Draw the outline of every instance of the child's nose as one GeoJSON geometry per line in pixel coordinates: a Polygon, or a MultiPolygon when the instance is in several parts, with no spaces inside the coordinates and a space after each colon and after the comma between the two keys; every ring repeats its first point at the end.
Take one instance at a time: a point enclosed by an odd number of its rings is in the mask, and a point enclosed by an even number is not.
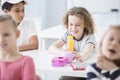
{"type": "Polygon", "coordinates": [[[75,26],[72,26],[72,30],[75,30],[76,29],[75,26]]]}
{"type": "Polygon", "coordinates": [[[119,43],[118,42],[114,40],[112,43],[112,44],[115,48],[119,43]]]}
{"type": "Polygon", "coordinates": [[[21,11],[19,15],[21,16],[19,17],[23,17],[24,16],[24,12],[21,11]]]}

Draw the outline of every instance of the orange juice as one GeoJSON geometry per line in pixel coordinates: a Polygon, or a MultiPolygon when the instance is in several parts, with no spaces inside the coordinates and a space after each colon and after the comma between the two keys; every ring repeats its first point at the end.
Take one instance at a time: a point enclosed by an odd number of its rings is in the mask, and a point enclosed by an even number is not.
{"type": "Polygon", "coordinates": [[[72,51],[74,50],[74,43],[73,36],[68,36],[67,39],[67,50],[72,51]]]}

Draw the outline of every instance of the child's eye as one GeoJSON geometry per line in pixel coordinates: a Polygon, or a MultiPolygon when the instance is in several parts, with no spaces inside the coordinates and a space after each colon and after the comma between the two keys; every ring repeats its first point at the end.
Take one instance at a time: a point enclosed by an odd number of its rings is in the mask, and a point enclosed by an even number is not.
{"type": "Polygon", "coordinates": [[[9,33],[5,33],[4,36],[5,37],[9,36],[10,34],[9,33]]]}
{"type": "Polygon", "coordinates": [[[118,41],[119,43],[120,45],[120,40],[118,41]]]}
{"type": "Polygon", "coordinates": [[[17,13],[21,12],[19,11],[21,10],[16,10],[17,13]]]}
{"type": "Polygon", "coordinates": [[[71,26],[74,24],[69,24],[71,26]]]}
{"type": "Polygon", "coordinates": [[[114,39],[115,38],[110,38],[110,41],[113,41],[114,39]]]}
{"type": "Polygon", "coordinates": [[[16,11],[18,13],[21,11],[16,11]]]}
{"type": "Polygon", "coordinates": [[[24,12],[24,10],[21,11],[24,12]]]}
{"type": "Polygon", "coordinates": [[[77,25],[75,26],[79,26],[81,25],[77,25]]]}

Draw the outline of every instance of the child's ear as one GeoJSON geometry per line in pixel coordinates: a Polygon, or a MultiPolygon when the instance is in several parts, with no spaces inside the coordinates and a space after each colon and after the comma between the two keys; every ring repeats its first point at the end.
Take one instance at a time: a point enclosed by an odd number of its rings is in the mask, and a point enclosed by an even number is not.
{"type": "Polygon", "coordinates": [[[6,9],[3,10],[4,13],[8,13],[8,10],[6,9]]]}
{"type": "Polygon", "coordinates": [[[16,37],[17,39],[20,35],[20,31],[18,29],[16,32],[16,37]]]}

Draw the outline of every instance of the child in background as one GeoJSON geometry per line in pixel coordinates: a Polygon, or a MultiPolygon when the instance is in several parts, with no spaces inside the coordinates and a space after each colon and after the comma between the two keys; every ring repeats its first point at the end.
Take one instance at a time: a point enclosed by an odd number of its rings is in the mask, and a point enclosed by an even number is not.
{"type": "Polygon", "coordinates": [[[63,19],[63,22],[65,26],[67,29],[67,31],[62,38],[58,40],[49,47],[49,51],[52,53],[61,54],[61,53],[65,53],[66,51],[67,50],[63,50],[59,49],[62,48],[66,43],[67,45],[67,36],[71,36],[69,35],[73,36],[74,40],[74,51],[71,51],[71,53],[75,54],[75,59],[81,62],[84,61],[89,58],[94,50],[95,50],[96,44],[95,38],[93,34],[94,34],[94,24],[92,18],[90,14],[85,8],[81,7],[74,7],[70,9],[65,15],[63,19]]]}
{"type": "Polygon", "coordinates": [[[18,53],[17,50],[16,41],[19,36],[19,31],[17,30],[17,26],[15,22],[10,15],[1,15],[0,18],[0,80],[36,80],[35,71],[34,63],[33,62],[32,58],[28,57],[29,56],[24,56],[18,53]]]}
{"type": "Polygon", "coordinates": [[[19,51],[31,50],[39,48],[38,47],[38,42],[37,33],[35,29],[35,26],[34,22],[33,22],[29,20],[24,20],[24,12],[25,14],[24,9],[25,11],[24,6],[27,2],[26,0],[2,0],[1,4],[3,12],[6,14],[7,14],[11,15],[13,19],[14,19],[17,24],[17,27],[20,32],[20,36],[17,41],[17,44],[19,51]]]}
{"type": "Polygon", "coordinates": [[[111,26],[101,40],[99,47],[99,56],[96,63],[95,63],[90,66],[88,66],[86,72],[87,70],[87,74],[88,78],[87,80],[120,80],[120,34],[119,36],[120,32],[120,25],[116,26],[111,26]]]}

